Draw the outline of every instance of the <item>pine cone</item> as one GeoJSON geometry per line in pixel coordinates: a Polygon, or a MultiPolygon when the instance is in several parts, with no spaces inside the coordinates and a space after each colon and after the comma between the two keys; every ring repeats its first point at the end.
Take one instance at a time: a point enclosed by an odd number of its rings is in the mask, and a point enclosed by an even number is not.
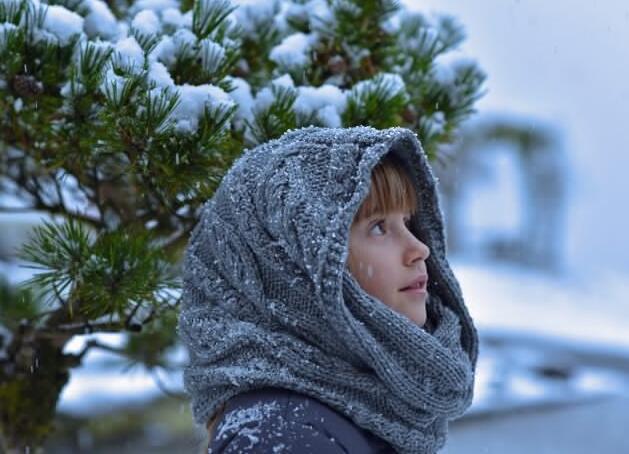
{"type": "Polygon", "coordinates": [[[40,95],[43,91],[43,87],[42,83],[32,76],[28,75],[16,75],[13,79],[13,88],[16,93],[21,97],[27,98],[36,96],[40,95]]]}

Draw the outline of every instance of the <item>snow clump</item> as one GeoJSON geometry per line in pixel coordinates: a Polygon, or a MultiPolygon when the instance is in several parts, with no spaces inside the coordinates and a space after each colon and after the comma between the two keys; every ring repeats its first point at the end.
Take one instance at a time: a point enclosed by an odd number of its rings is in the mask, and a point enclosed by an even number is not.
{"type": "Polygon", "coordinates": [[[132,28],[145,35],[155,35],[160,33],[161,29],[161,25],[160,20],[155,12],[151,10],[143,10],[136,14],[131,24],[132,28]]]}
{"type": "Polygon", "coordinates": [[[55,41],[51,38],[51,34],[58,42],[62,46],[69,44],[72,38],[76,35],[80,35],[83,30],[84,19],[79,15],[69,10],[62,6],[56,5],[48,5],[43,23],[43,29],[46,33],[41,35],[42,40],[55,41]]]}
{"type": "Polygon", "coordinates": [[[287,67],[304,67],[309,60],[309,53],[316,43],[318,38],[315,33],[307,34],[299,32],[285,37],[281,43],[273,48],[269,54],[269,58],[280,66],[287,67]]]}
{"type": "Polygon", "coordinates": [[[87,0],[82,4],[90,11],[84,18],[84,31],[88,37],[100,37],[104,39],[113,39],[119,36],[119,31],[118,22],[106,3],[100,0],[87,0]]]}

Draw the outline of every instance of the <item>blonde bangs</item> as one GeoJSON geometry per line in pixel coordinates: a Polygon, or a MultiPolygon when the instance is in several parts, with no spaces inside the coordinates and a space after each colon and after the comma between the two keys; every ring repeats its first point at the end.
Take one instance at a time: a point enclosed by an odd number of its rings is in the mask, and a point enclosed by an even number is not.
{"type": "Polygon", "coordinates": [[[408,211],[412,214],[415,214],[417,207],[417,200],[414,188],[409,177],[399,161],[387,155],[375,166],[372,172],[372,179],[370,191],[367,197],[363,202],[353,222],[375,215],[389,213],[393,211],[408,211]]]}

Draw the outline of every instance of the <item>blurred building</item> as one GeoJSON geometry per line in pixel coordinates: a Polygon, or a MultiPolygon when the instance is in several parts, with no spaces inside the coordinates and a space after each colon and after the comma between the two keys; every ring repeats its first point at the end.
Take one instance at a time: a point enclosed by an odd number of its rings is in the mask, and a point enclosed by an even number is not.
{"type": "Polygon", "coordinates": [[[448,237],[449,253],[511,262],[536,268],[555,269],[561,266],[562,238],[566,197],[566,162],[558,132],[551,127],[533,119],[496,116],[481,116],[465,125],[457,141],[445,149],[434,169],[439,180],[448,237]]]}

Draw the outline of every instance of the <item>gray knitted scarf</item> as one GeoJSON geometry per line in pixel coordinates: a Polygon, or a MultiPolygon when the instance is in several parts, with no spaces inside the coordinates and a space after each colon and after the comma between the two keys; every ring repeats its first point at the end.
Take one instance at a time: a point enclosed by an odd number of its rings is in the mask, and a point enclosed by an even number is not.
{"type": "Polygon", "coordinates": [[[189,352],[190,362],[184,373],[185,387],[191,398],[195,421],[204,425],[226,400],[242,392],[267,386],[289,389],[316,398],[384,440],[401,453],[434,453],[444,445],[449,420],[461,416],[471,404],[478,343],[476,332],[446,258],[443,222],[432,172],[416,135],[403,128],[377,130],[366,127],[332,129],[312,127],[288,132],[280,138],[244,152],[227,173],[215,194],[205,205],[199,222],[191,236],[184,263],[184,292],[178,332],[189,352]],[[366,293],[345,268],[351,222],[370,189],[372,168],[388,152],[402,160],[416,188],[420,211],[411,221],[411,230],[432,249],[426,264],[429,276],[428,325],[422,328],[366,293]]]}

